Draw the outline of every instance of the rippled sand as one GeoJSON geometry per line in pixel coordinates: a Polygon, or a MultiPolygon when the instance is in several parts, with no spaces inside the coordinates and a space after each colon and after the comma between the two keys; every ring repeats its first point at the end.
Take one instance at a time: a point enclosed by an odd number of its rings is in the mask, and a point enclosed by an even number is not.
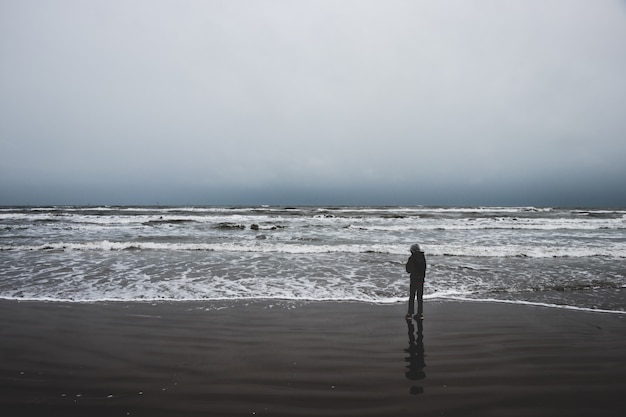
{"type": "Polygon", "coordinates": [[[6,416],[126,416],[436,416],[586,416],[622,416],[626,384],[626,336],[625,315],[570,311],[529,306],[463,302],[426,302],[424,324],[404,321],[404,305],[375,305],[360,303],[229,302],[217,303],[114,303],[79,304],[0,301],[2,324],[0,328],[0,406],[6,416]]]}

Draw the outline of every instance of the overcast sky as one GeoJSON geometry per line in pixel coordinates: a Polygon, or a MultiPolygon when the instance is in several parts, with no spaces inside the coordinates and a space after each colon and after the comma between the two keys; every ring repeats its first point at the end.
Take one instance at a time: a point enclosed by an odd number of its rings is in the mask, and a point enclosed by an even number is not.
{"type": "Polygon", "coordinates": [[[0,204],[401,204],[626,206],[626,2],[614,0],[302,1],[0,0],[0,204]]]}

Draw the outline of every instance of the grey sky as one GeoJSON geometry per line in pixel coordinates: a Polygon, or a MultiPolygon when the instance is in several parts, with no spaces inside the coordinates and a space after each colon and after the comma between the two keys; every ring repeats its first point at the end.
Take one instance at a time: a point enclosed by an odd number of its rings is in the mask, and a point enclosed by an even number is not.
{"type": "Polygon", "coordinates": [[[118,1],[0,0],[0,204],[421,204],[626,205],[626,2],[610,0],[376,1],[118,1]]]}

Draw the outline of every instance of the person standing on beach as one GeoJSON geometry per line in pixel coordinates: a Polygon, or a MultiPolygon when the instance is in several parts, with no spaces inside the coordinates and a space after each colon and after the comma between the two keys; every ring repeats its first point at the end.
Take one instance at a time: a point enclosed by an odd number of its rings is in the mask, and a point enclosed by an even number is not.
{"type": "Polygon", "coordinates": [[[426,262],[424,253],[418,244],[414,244],[410,247],[411,255],[406,264],[406,272],[410,274],[410,296],[408,304],[408,312],[405,319],[410,320],[414,312],[415,297],[417,296],[418,306],[418,310],[416,318],[423,319],[423,292],[426,268],[426,262]]]}

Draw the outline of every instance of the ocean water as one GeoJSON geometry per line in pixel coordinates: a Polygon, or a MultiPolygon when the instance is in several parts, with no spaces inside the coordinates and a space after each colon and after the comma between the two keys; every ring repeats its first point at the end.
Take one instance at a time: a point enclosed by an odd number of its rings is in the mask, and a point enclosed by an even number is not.
{"type": "Polygon", "coordinates": [[[84,302],[125,301],[239,300],[244,299],[357,301],[382,304],[406,302],[409,278],[404,269],[411,243],[419,243],[425,252],[428,264],[424,299],[459,299],[546,305],[551,307],[616,312],[626,311],[626,209],[574,209],[511,207],[262,207],[0,207],[0,299],[84,302]]]}

